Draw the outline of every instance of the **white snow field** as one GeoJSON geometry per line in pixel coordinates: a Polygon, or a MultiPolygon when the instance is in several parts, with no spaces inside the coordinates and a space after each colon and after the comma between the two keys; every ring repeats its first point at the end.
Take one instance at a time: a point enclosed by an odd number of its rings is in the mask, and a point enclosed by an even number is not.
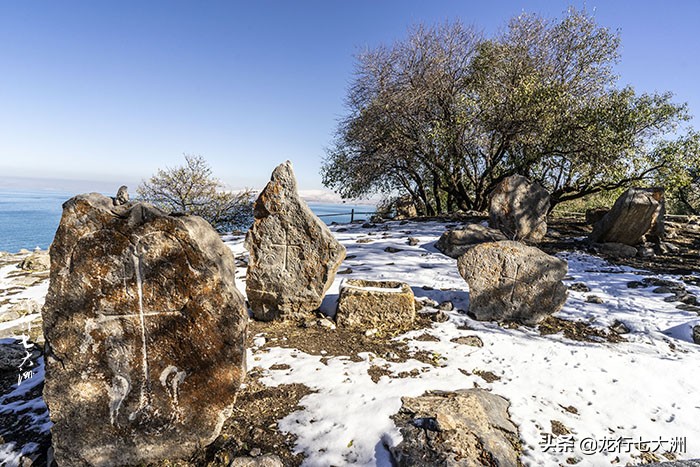
{"type": "MultiPolygon", "coordinates": [[[[248,368],[259,367],[266,371],[262,382],[271,386],[300,382],[316,391],[299,401],[303,409],[280,421],[280,428],[298,436],[296,449],[306,455],[304,466],[351,465],[390,466],[388,447],[400,442],[401,436],[389,417],[399,411],[402,396],[418,396],[429,390],[454,390],[479,386],[509,399],[512,419],[520,427],[524,465],[566,465],[566,459],[574,459],[582,466],[639,464],[641,451],[674,453],[677,459],[700,458],[700,375],[700,347],[691,341],[691,327],[700,322],[696,313],[679,310],[651,287],[632,289],[626,283],[649,277],[678,280],[675,276],[660,276],[610,264],[599,258],[581,253],[565,252],[558,255],[569,263],[569,283],[584,282],[592,289],[586,293],[571,291],[563,309],[554,316],[569,320],[586,321],[594,327],[605,328],[619,320],[631,330],[622,343],[574,341],[557,334],[542,336],[533,328],[508,329],[493,323],[474,321],[459,311],[468,309],[468,286],[457,271],[456,261],[432,246],[446,228],[444,223],[391,222],[366,229],[357,224],[331,227],[351,258],[340,267],[352,269],[353,273],[337,277],[321,309],[332,316],[342,278],[406,281],[418,297],[428,297],[438,302],[449,300],[456,306],[447,322],[434,324],[428,332],[440,341],[411,340],[426,331],[413,331],[395,338],[408,339],[412,348],[432,352],[438,364],[434,367],[415,360],[398,364],[368,353],[360,363],[343,356],[324,359],[288,348],[249,349],[248,368]],[[418,368],[417,377],[395,378],[384,376],[375,384],[367,372],[371,365],[385,367],[396,374],[418,368]],[[559,421],[572,432],[570,436],[552,440],[545,435],[552,432],[551,421],[559,421]],[[451,338],[478,335],[485,345],[479,348],[453,343],[451,338]],[[501,378],[488,384],[472,370],[490,371],[501,378]],[[603,299],[603,304],[586,303],[586,296],[594,294],[603,299]],[[283,362],[291,367],[285,370],[269,370],[272,365],[283,362]],[[419,239],[418,246],[408,246],[408,236],[419,239]],[[394,254],[383,251],[389,246],[403,250],[394,254]],[[372,243],[355,243],[360,239],[371,239],[372,243]],[[458,329],[466,324],[471,330],[458,329]]],[[[241,238],[226,242],[237,255],[245,255],[241,238]]],[[[245,269],[238,268],[237,285],[244,292],[245,269]]],[[[698,287],[686,286],[690,293],[700,294],[698,287]]]]}

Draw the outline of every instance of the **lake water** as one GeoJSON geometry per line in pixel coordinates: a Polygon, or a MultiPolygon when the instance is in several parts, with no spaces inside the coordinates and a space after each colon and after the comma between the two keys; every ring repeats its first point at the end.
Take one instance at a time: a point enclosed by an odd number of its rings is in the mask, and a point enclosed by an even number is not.
{"type": "MultiPolygon", "coordinates": [[[[47,191],[0,190],[0,251],[16,252],[21,249],[48,248],[53,238],[59,223],[62,211],[62,203],[74,195],[74,193],[47,191]]],[[[310,208],[328,224],[333,222],[344,223],[350,222],[350,213],[353,208],[357,212],[369,212],[374,211],[374,206],[362,205],[309,203],[310,208]],[[341,214],[333,216],[328,215],[341,214]]],[[[357,214],[354,219],[365,219],[369,216],[357,214]]]]}

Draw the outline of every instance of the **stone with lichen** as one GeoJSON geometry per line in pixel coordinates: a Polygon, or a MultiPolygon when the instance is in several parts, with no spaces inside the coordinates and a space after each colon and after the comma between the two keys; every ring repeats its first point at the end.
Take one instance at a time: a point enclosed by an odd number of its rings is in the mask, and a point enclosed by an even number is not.
{"type": "Polygon", "coordinates": [[[166,459],[184,458],[216,438],[234,403],[236,392],[245,375],[245,341],[247,317],[243,299],[234,282],[235,265],[233,255],[207,221],[195,216],[171,216],[145,203],[114,204],[110,198],[94,193],[76,196],[64,204],[62,218],[51,249],[50,286],[42,312],[46,347],[46,379],[43,396],[50,410],[52,441],[58,465],[80,466],[138,465],[166,459]]]}

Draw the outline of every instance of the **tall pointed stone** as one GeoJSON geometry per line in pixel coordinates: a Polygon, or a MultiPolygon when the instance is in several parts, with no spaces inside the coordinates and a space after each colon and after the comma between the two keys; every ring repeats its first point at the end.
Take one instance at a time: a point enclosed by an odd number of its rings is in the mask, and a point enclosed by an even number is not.
{"type": "Polygon", "coordinates": [[[319,307],[325,293],[333,282],[337,270],[345,256],[345,248],[338,242],[325,224],[316,216],[299,196],[291,163],[287,161],[274,170],[270,181],[260,194],[254,205],[254,223],[247,235],[245,245],[250,254],[246,280],[246,293],[255,318],[267,321],[277,319],[303,319],[319,307]]]}
{"type": "Polygon", "coordinates": [[[247,314],[243,299],[234,282],[235,264],[233,255],[207,221],[195,216],[171,216],[145,203],[116,204],[109,198],[95,193],[76,196],[64,204],[62,218],[51,248],[51,272],[49,289],[42,315],[47,347],[44,395],[54,424],[51,430],[56,459],[61,466],[86,466],[139,465],[164,459],[188,458],[197,448],[211,443],[217,436],[234,403],[236,392],[245,374],[245,345],[247,314]]]}

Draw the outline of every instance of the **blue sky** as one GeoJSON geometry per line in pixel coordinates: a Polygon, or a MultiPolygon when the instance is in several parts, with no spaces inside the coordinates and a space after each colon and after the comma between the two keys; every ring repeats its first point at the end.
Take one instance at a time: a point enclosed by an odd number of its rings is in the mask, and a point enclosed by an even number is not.
{"type": "MultiPolygon", "coordinates": [[[[261,187],[276,164],[289,158],[294,163],[301,188],[320,188],[319,166],[344,108],[343,101],[352,73],[356,52],[404,38],[410,25],[458,19],[493,34],[511,17],[525,11],[557,18],[571,5],[582,6],[583,2],[523,1],[325,1],[248,1],[244,2],[154,1],[38,1],[0,2],[0,176],[74,179],[131,185],[153,173],[159,167],[179,165],[183,153],[202,154],[211,164],[216,175],[232,187],[261,187]]],[[[586,10],[593,12],[599,24],[622,31],[621,83],[630,83],[639,91],[674,91],[677,101],[688,101],[692,114],[700,114],[700,66],[699,1],[586,1],[586,10]]]]}

